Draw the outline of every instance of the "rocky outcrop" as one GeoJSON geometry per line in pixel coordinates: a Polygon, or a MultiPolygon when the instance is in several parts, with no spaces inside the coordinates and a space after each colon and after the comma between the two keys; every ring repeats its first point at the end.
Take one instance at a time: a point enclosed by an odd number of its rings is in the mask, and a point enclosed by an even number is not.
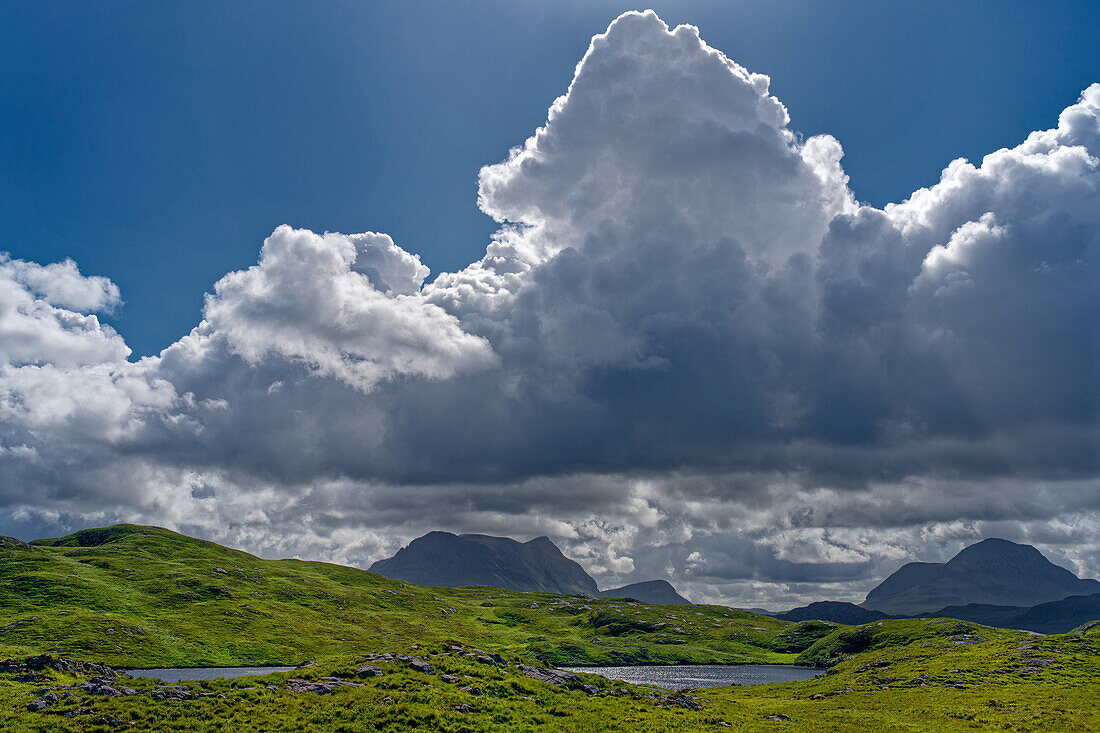
{"type": "Polygon", "coordinates": [[[332,677],[321,677],[316,680],[308,680],[300,678],[290,678],[285,684],[285,690],[294,693],[311,693],[321,695],[330,694],[340,687],[361,687],[362,685],[332,677]]]}
{"type": "Polygon", "coordinates": [[[383,670],[379,667],[368,664],[365,664],[356,669],[357,677],[364,678],[379,676],[383,675],[383,670]]]}
{"type": "Polygon", "coordinates": [[[522,664],[516,666],[523,674],[531,678],[557,687],[578,686],[582,683],[579,675],[561,670],[545,669],[522,664]]]}
{"type": "Polygon", "coordinates": [[[419,657],[402,654],[382,653],[380,654],[373,654],[367,657],[365,661],[374,662],[394,662],[403,664],[414,671],[431,675],[436,675],[436,670],[430,663],[419,657]]]}
{"type": "Polygon", "coordinates": [[[115,685],[112,680],[99,677],[94,677],[90,680],[79,683],[72,686],[67,689],[79,690],[88,694],[106,697],[116,697],[131,696],[137,693],[134,689],[120,685],[115,685]]]}
{"type": "Polygon", "coordinates": [[[55,658],[48,654],[44,654],[27,658],[21,661],[12,659],[0,660],[0,673],[13,674],[33,674],[48,669],[73,674],[93,675],[100,678],[111,679],[116,678],[122,673],[106,665],[75,660],[65,657],[55,658]]]}

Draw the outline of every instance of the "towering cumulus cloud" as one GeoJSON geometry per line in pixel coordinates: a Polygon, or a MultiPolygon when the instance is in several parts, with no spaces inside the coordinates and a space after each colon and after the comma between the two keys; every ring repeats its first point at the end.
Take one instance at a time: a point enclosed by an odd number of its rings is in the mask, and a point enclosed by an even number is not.
{"type": "Polygon", "coordinates": [[[122,519],[166,524],[259,551],[365,562],[430,528],[553,535],[608,584],[671,575],[695,599],[779,605],[811,595],[851,596],[914,552],[934,560],[984,532],[1030,541],[1084,573],[1100,572],[1100,160],[1100,85],[1092,85],[1052,128],[974,164],[952,161],[938,183],[885,210],[860,205],[849,190],[836,139],[796,135],[768,82],[702,42],[693,26],[669,28],[650,12],[625,14],[594,39],[565,95],[553,102],[545,125],[504,161],[481,170],[478,204],[501,225],[481,260],[426,284],[428,269],[384,234],[320,234],[280,226],[262,245],[257,266],[225,275],[207,296],[202,323],[158,356],[131,362],[125,342],[94,315],[120,306],[120,293],[108,279],[82,276],[72,261],[48,266],[0,258],[0,495],[8,533],[36,534],[122,519]]]}

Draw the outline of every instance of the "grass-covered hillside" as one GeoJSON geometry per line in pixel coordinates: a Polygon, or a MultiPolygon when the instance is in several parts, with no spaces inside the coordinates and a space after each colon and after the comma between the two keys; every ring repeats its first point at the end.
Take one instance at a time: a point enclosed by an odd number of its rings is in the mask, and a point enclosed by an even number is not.
{"type": "Polygon", "coordinates": [[[39,664],[38,671],[0,667],[0,730],[37,731],[342,731],[563,731],[831,731],[1100,731],[1100,628],[1078,633],[1045,637],[942,620],[908,620],[841,629],[818,648],[835,655],[857,635],[867,647],[831,668],[826,675],[805,682],[673,692],[625,685],[593,675],[558,675],[513,656],[493,657],[485,650],[442,644],[411,645],[387,658],[375,653],[330,658],[307,668],[268,676],[175,685],[144,679],[104,676],[104,670],[82,670],[69,663],[39,664]]]}
{"type": "Polygon", "coordinates": [[[0,540],[0,655],[14,659],[0,663],[0,731],[472,731],[920,731],[1100,731],[1100,625],[1052,637],[944,619],[888,620],[851,627],[812,621],[797,624],[714,606],[652,606],[613,599],[511,593],[489,588],[440,589],[410,585],[346,567],[297,561],[270,561],[156,528],[117,526],[35,544],[0,540]],[[812,681],[674,692],[553,671],[558,663],[636,662],[797,662],[828,669],[812,681]],[[297,662],[308,658],[317,662],[280,675],[173,685],[119,675],[101,663],[117,667],[297,662]]]}
{"type": "Polygon", "coordinates": [[[26,545],[9,540],[0,550],[0,655],[51,652],[123,666],[186,666],[283,663],[417,643],[461,641],[556,664],[711,662],[789,662],[830,628],[820,624],[798,625],[719,606],[650,606],[623,600],[510,592],[492,588],[445,589],[416,586],[345,566],[292,560],[271,561],[158,528],[120,525],[26,545]]]}

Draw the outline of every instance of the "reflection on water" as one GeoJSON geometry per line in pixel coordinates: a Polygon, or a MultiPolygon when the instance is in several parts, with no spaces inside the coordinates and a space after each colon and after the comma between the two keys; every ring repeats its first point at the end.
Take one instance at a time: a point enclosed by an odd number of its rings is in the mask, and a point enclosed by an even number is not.
{"type": "Polygon", "coordinates": [[[176,682],[198,680],[211,680],[219,678],[230,678],[251,675],[263,675],[294,670],[296,667],[282,666],[266,666],[264,667],[217,667],[195,668],[160,668],[123,670],[134,677],[152,677],[168,682],[176,682]]]}
{"type": "Polygon", "coordinates": [[[677,665],[669,666],[563,667],[566,671],[598,674],[608,678],[635,684],[655,685],[669,690],[736,685],[748,685],[807,680],[823,673],[819,669],[786,665],[677,665]]]}
{"type": "MultiPolygon", "coordinates": [[[[823,672],[813,668],[784,665],[676,665],[665,666],[564,667],[566,671],[598,674],[608,678],[635,684],[649,684],[672,690],[683,688],[699,688],[732,685],[747,685],[806,680],[817,676],[823,672]]],[[[153,677],[169,683],[267,674],[291,671],[295,667],[283,666],[252,667],[159,668],[125,670],[128,674],[138,677],[153,677]]]]}

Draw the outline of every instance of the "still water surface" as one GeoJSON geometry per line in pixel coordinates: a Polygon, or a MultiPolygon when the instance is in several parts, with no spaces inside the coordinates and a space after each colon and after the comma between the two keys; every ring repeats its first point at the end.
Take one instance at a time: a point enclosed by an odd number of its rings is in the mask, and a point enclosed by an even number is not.
{"type": "Polygon", "coordinates": [[[134,677],[152,677],[171,683],[196,680],[211,680],[219,678],[230,678],[251,675],[263,675],[294,670],[296,667],[282,666],[266,666],[262,667],[219,667],[197,668],[160,668],[123,670],[134,677]]]}
{"type": "MultiPolygon", "coordinates": [[[[649,684],[672,690],[688,687],[696,688],[732,685],[749,685],[810,679],[822,673],[819,669],[786,665],[677,665],[665,666],[563,667],[566,671],[598,674],[613,679],[635,684],[649,684]]],[[[131,676],[156,678],[170,683],[268,674],[294,670],[289,666],[265,666],[259,667],[154,668],[125,670],[131,676]]]]}
{"type": "Polygon", "coordinates": [[[823,673],[820,669],[787,665],[676,665],[669,666],[563,667],[567,671],[597,674],[612,679],[630,683],[655,685],[670,690],[735,685],[750,685],[780,682],[808,680],[823,673]]]}

